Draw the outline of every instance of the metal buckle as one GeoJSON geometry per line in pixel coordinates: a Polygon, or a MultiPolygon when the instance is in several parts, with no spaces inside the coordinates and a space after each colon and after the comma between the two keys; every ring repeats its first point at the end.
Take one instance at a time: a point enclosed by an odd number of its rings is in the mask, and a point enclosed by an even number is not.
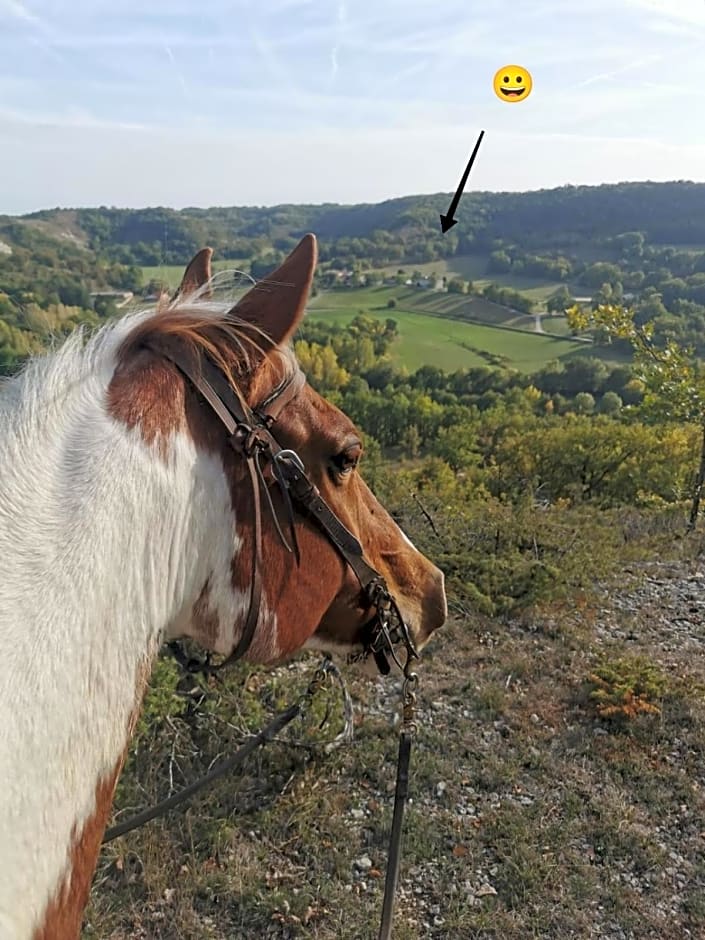
{"type": "Polygon", "coordinates": [[[305,467],[298,454],[294,450],[282,449],[275,456],[274,458],[279,464],[286,460],[291,461],[298,470],[303,474],[305,474],[305,467]]]}

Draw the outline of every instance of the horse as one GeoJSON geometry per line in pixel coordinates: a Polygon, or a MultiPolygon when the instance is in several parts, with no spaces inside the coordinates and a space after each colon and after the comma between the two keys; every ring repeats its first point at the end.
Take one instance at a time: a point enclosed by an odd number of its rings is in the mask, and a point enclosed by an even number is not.
{"type": "Polygon", "coordinates": [[[386,626],[371,639],[370,624],[378,623],[380,589],[400,615],[408,648],[420,651],[448,616],[443,573],[416,548],[374,496],[359,473],[362,439],[352,420],[305,383],[290,342],[303,317],[317,263],[316,237],[307,234],[276,271],[252,286],[234,305],[214,297],[210,247],[201,250],[189,263],[174,296],[110,322],[87,337],[77,330],[49,354],[31,359],[0,394],[0,640],[3,657],[0,711],[0,936],[5,940],[71,940],[78,937],[111,804],[153,664],[163,643],[186,637],[210,653],[272,666],[309,647],[380,665],[391,638],[386,626]]]}

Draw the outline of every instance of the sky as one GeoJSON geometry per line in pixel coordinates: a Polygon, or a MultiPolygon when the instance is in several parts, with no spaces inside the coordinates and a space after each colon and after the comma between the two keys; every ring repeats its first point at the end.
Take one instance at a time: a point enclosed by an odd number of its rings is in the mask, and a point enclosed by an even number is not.
{"type": "Polygon", "coordinates": [[[705,0],[425,0],[0,0],[0,212],[17,213],[58,206],[191,206],[375,202],[402,195],[454,191],[481,129],[486,132],[466,189],[512,191],[630,180],[705,180],[705,0]],[[509,63],[524,66],[534,78],[531,96],[514,105],[498,100],[491,85],[496,70],[509,63]]]}

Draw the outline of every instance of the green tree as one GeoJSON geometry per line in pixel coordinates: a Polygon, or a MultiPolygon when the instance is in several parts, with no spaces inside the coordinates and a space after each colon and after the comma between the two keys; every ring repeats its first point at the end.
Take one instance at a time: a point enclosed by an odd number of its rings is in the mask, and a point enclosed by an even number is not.
{"type": "Polygon", "coordinates": [[[510,256],[503,250],[497,250],[490,254],[488,266],[488,272],[493,273],[506,273],[511,270],[512,264],[510,256]]]}
{"type": "Polygon", "coordinates": [[[619,414],[623,406],[623,402],[619,395],[613,391],[606,391],[598,403],[598,409],[601,414],[609,415],[613,416],[619,414]]]}
{"type": "Polygon", "coordinates": [[[654,327],[652,323],[639,324],[635,319],[636,309],[617,305],[603,305],[590,312],[582,311],[576,306],[567,311],[569,322],[583,329],[593,323],[603,328],[613,337],[628,340],[633,347],[636,375],[644,384],[645,393],[641,408],[645,414],[653,419],[668,422],[692,422],[697,424],[700,430],[699,454],[692,493],[688,530],[693,531],[696,526],[705,489],[705,365],[696,357],[691,349],[684,348],[669,338],[661,347],[654,342],[654,327]]]}
{"type": "Polygon", "coordinates": [[[547,300],[547,310],[551,313],[563,314],[565,310],[574,305],[575,302],[569,290],[565,285],[561,285],[557,290],[550,295],[547,300]]]}
{"type": "Polygon", "coordinates": [[[621,280],[621,269],[616,265],[605,262],[597,262],[586,269],[582,275],[581,282],[589,287],[596,288],[600,287],[605,283],[612,285],[621,280]]]}
{"type": "Polygon", "coordinates": [[[588,392],[579,392],[574,399],[574,407],[577,414],[593,414],[595,407],[595,400],[593,395],[588,392]]]}
{"type": "Polygon", "coordinates": [[[403,449],[413,458],[418,458],[421,447],[421,436],[416,425],[411,425],[406,428],[403,434],[401,442],[403,449]]]}

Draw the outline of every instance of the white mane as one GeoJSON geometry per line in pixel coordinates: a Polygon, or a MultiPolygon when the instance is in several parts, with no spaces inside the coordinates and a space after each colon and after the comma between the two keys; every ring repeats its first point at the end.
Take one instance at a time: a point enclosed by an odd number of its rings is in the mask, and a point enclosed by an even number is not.
{"type": "MultiPolygon", "coordinates": [[[[210,578],[210,602],[223,622],[235,623],[247,606],[248,597],[232,591],[230,565],[240,545],[232,520],[231,497],[220,461],[197,450],[186,433],[172,436],[165,463],[135,430],[130,431],[107,412],[106,395],[116,364],[117,351],[130,330],[153,312],[142,310],[105,327],[87,340],[78,330],[55,352],[31,361],[21,373],[0,388],[0,655],[3,664],[0,692],[0,938],[29,940],[69,869],[70,844],[94,812],[97,784],[111,777],[121,760],[149,664],[166,632],[178,632],[206,579],[210,578]]],[[[229,309],[225,302],[189,302],[189,308],[219,316],[229,309]]]]}

